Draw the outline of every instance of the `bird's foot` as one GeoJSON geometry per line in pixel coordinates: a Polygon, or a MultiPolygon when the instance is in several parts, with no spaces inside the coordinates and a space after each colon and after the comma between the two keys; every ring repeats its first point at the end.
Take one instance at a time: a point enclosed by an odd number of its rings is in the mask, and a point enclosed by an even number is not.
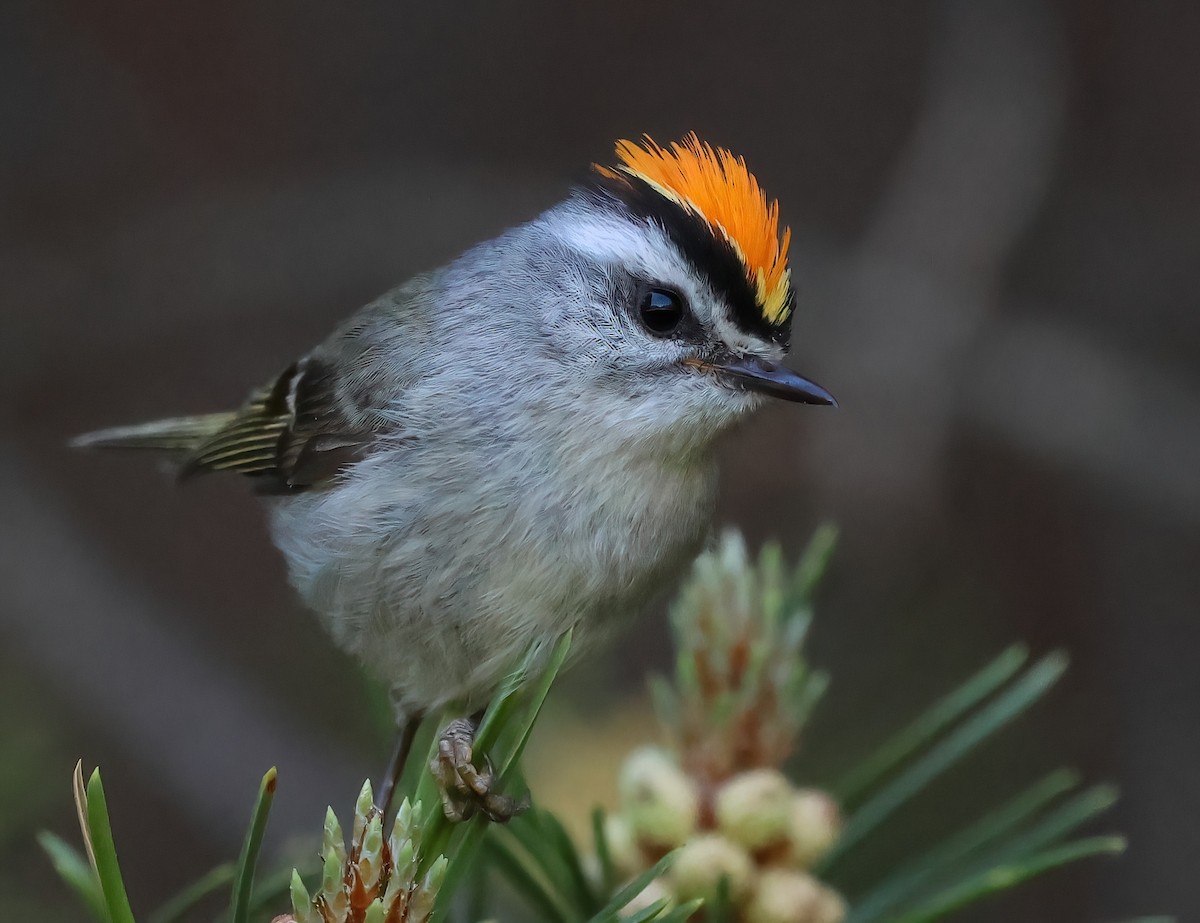
{"type": "Polygon", "coordinates": [[[473,746],[477,727],[470,719],[456,719],[448,724],[440,735],[437,755],[431,763],[430,768],[441,790],[444,813],[449,820],[456,822],[467,820],[478,811],[493,822],[504,823],[527,810],[530,806],[527,798],[518,799],[493,791],[495,779],[490,764],[480,771],[473,763],[473,746]]]}

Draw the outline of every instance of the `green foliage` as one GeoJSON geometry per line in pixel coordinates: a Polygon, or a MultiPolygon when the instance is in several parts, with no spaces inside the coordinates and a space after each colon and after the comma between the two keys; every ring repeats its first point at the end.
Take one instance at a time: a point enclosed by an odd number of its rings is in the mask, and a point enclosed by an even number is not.
{"type": "Polygon", "coordinates": [[[699,558],[671,610],[671,624],[677,652],[673,679],[654,678],[651,690],[657,714],[682,762],[713,780],[756,766],[779,765],[794,748],[797,737],[829,683],[826,674],[811,670],[802,652],[812,620],[812,596],[830,559],[837,532],[831,527],[821,528],[797,567],[789,569],[778,545],[767,545],[752,562],[739,535],[727,532],[718,549],[699,558]]]}
{"type": "MultiPolygon", "coordinates": [[[[830,558],[836,532],[823,528],[793,571],[784,570],[779,549],[768,545],[754,564],[733,561],[740,553],[737,543],[698,563],[694,580],[682,591],[672,619],[680,651],[673,683],[660,680],[652,689],[661,720],[670,727],[690,720],[697,734],[717,736],[720,728],[754,707],[764,674],[790,698],[774,719],[787,736],[798,734],[824,678],[806,668],[800,648],[811,617],[811,603],[830,558]],[[729,668],[731,649],[749,652],[737,677],[729,668]]],[[[900,920],[916,923],[940,919],[1038,876],[1079,860],[1118,853],[1125,847],[1121,837],[1070,838],[1115,803],[1116,791],[1101,785],[1066,798],[1080,783],[1075,774],[1062,769],[897,868],[879,870],[870,885],[845,889],[851,907],[848,923],[900,920]]],[[[1052,688],[1068,666],[1065,655],[1053,652],[1029,666],[1026,648],[1014,645],[845,773],[832,787],[849,817],[839,842],[813,871],[837,887],[857,849],[876,838],[890,836],[894,814],[1034,705],[1052,688]]],[[[571,884],[582,869],[578,854],[551,832],[543,811],[506,831],[494,831],[489,839],[497,867],[525,898],[536,920],[582,920],[591,906],[587,891],[571,884]]],[[[593,814],[594,851],[601,881],[611,886],[615,878],[601,810],[593,814]]],[[[658,874],[646,874],[620,895],[628,900],[658,874]]],[[[730,915],[708,906],[705,920],[714,923],[730,915]]]]}
{"type": "MultiPolygon", "coordinates": [[[[1079,784],[1075,774],[1063,769],[1032,785],[1008,803],[1001,806],[850,896],[850,923],[890,920],[932,921],[1073,861],[1122,851],[1125,843],[1118,836],[1069,840],[1078,829],[1109,809],[1116,799],[1116,792],[1102,785],[1061,800],[1079,784]]],[[[840,841],[816,871],[837,885],[842,867],[858,846],[885,827],[890,817],[917,795],[1042,698],[1067,668],[1066,656],[1053,652],[1021,673],[1028,659],[1025,649],[1014,646],[878,749],[834,786],[852,810],[840,841]]]]}
{"type": "MultiPolygon", "coordinates": [[[[997,698],[964,721],[947,736],[921,752],[921,743],[912,748],[919,756],[893,779],[879,786],[876,790],[868,789],[869,797],[855,809],[837,846],[825,861],[825,871],[905,803],[1034,703],[1053,685],[1066,668],[1066,658],[1052,653],[1033,667],[997,698]]],[[[921,719],[916,724],[928,727],[932,722],[921,719]]]]}
{"type": "Polygon", "coordinates": [[[63,880],[80,899],[93,919],[103,923],[107,923],[109,914],[95,869],[85,857],[59,837],[44,830],[38,837],[39,843],[50,859],[55,869],[63,880]]]}
{"type": "MultiPolygon", "coordinates": [[[[44,833],[39,840],[62,878],[77,894],[95,923],[134,923],[117,859],[103,787],[97,769],[83,792],[81,769],[77,769],[81,825],[88,858],[52,834],[44,833]]],[[[496,765],[499,784],[514,782],[516,767],[554,680],[567,657],[571,638],[569,631],[552,646],[531,650],[524,663],[509,676],[482,720],[475,742],[476,753],[496,765]]],[[[254,888],[257,860],[276,786],[275,768],[264,774],[238,863],[218,866],[149,916],[150,923],[173,923],[218,889],[231,885],[230,923],[244,923],[255,916],[274,916],[279,908],[263,906],[269,900],[278,901],[291,892],[308,896],[301,877],[295,871],[269,876],[260,888],[254,888]]],[[[417,823],[421,826],[423,873],[436,875],[441,883],[433,920],[445,919],[456,887],[470,874],[489,828],[481,816],[457,825],[446,820],[429,774],[423,774],[416,794],[427,806],[417,823]],[[444,852],[437,869],[428,867],[444,852]]],[[[538,835],[516,840],[525,849],[532,847],[537,852],[534,865],[548,865],[567,875],[574,903],[556,909],[564,914],[554,920],[609,922],[636,891],[634,881],[605,904],[606,895],[591,890],[575,847],[557,819],[545,812],[535,811],[515,821],[512,829],[524,831],[536,822],[538,835]]],[[[681,923],[694,908],[662,906],[642,910],[635,919],[660,923],[681,923]]],[[[668,858],[640,879],[648,882],[670,863],[668,858]]],[[[504,847],[488,846],[489,858],[495,861],[504,847]]]]}
{"type": "MultiPolygon", "coordinates": [[[[175,923],[195,908],[199,903],[212,894],[221,889],[232,885],[239,870],[233,863],[223,863],[215,868],[187,887],[149,916],[148,923],[175,923]]],[[[254,899],[252,895],[250,905],[254,909],[254,899]]]]}
{"type": "MultiPolygon", "coordinates": [[[[568,630],[548,651],[536,644],[521,666],[509,676],[487,710],[477,732],[473,748],[477,759],[489,759],[496,768],[496,779],[501,786],[509,783],[553,682],[568,656],[572,633],[568,630]]],[[[451,862],[433,918],[434,923],[444,920],[453,895],[472,867],[481,846],[487,822],[481,815],[458,825],[450,824],[440,807],[440,797],[431,775],[424,772],[417,788],[416,798],[429,807],[423,822],[427,856],[444,853],[451,862]]],[[[436,755],[431,749],[429,760],[436,755]]]]}
{"type": "Polygon", "coordinates": [[[83,808],[87,825],[87,840],[91,845],[91,860],[99,881],[107,914],[108,923],[135,923],[120,869],[110,823],[106,799],[98,767],[88,780],[83,808]]]}
{"type": "Polygon", "coordinates": [[[930,923],[969,906],[981,899],[1007,890],[1033,877],[1082,859],[1095,856],[1116,854],[1124,851],[1125,843],[1122,837],[1109,836],[1082,839],[1030,855],[1021,860],[987,869],[940,892],[924,903],[894,919],[898,923],[930,923]]]}
{"type": "Polygon", "coordinates": [[[247,923],[257,861],[277,783],[277,771],[273,766],[262,778],[252,816],[235,872],[230,917],[232,923],[247,923]]]}
{"type": "Polygon", "coordinates": [[[1013,677],[1027,661],[1028,653],[1023,646],[1013,645],[971,679],[930,708],[912,723],[847,772],[844,778],[834,785],[834,791],[845,808],[852,809],[859,805],[868,791],[911,756],[929,744],[957,721],[1013,677]]]}
{"type": "MultiPolygon", "coordinates": [[[[1123,851],[1125,841],[1112,835],[1077,838],[1078,831],[1113,805],[1117,793],[1105,785],[1079,791],[1079,778],[1067,769],[1054,772],[893,868],[869,870],[865,886],[848,875],[866,844],[890,836],[902,809],[1039,701],[1067,668],[1066,656],[1054,652],[1030,664],[1026,649],[1012,647],[847,771],[831,786],[847,815],[841,838],[812,872],[843,891],[850,905],[848,923],[930,923],[1067,864],[1123,851]]],[[[672,613],[680,653],[673,681],[655,684],[656,704],[664,721],[683,731],[684,743],[709,745],[734,726],[743,729],[753,720],[759,746],[752,759],[772,760],[794,740],[825,686],[825,675],[809,669],[801,650],[811,618],[812,600],[834,547],[835,531],[823,528],[797,566],[788,569],[779,548],[770,545],[752,562],[738,540],[727,540],[723,559],[703,558],[672,613]],[[772,702],[770,714],[762,714],[762,701],[772,702]]],[[[440,881],[431,921],[446,922],[464,883],[476,882],[469,922],[494,911],[487,903],[486,876],[499,876],[525,907],[521,919],[551,923],[616,923],[623,908],[670,868],[673,852],[631,880],[622,881],[605,835],[605,812],[594,811],[590,855],[583,855],[553,813],[535,808],[504,826],[489,824],[481,815],[456,825],[445,819],[432,775],[421,771],[402,792],[414,807],[404,821],[420,834],[420,850],[409,850],[417,873],[440,881]]],[[[275,787],[274,768],[263,777],[239,861],[218,866],[147,917],[148,923],[175,923],[220,889],[230,888],[229,923],[263,920],[280,912],[290,892],[298,906],[309,899],[302,875],[288,868],[256,878],[256,865],[275,787]]],[[[57,871],[96,923],[135,923],[120,869],[99,770],[85,784],[78,766],[75,785],[85,852],[46,832],[38,839],[57,871]]],[[[518,761],[571,643],[570,631],[554,643],[534,647],[504,683],[482,719],[475,741],[476,759],[489,761],[503,790],[519,786],[518,761]]],[[[696,914],[700,902],[675,905],[663,898],[620,918],[633,923],[684,923],[696,914]]],[[[706,923],[721,923],[735,918],[727,894],[703,910],[706,923]]],[[[722,766],[746,765],[746,753],[729,750],[720,755],[722,766]]]]}

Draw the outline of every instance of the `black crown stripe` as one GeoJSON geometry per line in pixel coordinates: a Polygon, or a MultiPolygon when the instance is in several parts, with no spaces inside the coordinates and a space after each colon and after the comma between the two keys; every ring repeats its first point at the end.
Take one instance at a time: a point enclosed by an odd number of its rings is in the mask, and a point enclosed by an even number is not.
{"type": "Polygon", "coordinates": [[[790,319],[793,296],[790,287],[781,324],[773,324],[766,319],[743,262],[730,242],[701,216],[662,194],[640,177],[623,174],[613,177],[597,174],[584,188],[599,204],[618,202],[634,216],[660,226],[699,273],[708,279],[716,293],[728,302],[734,323],[745,333],[787,348],[790,340],[790,319]]]}

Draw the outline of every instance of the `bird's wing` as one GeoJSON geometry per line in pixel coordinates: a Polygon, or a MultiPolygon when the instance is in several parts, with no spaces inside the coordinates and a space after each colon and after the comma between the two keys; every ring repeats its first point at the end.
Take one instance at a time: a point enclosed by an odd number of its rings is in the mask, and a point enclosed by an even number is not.
{"type": "Polygon", "coordinates": [[[382,429],[362,402],[362,396],[337,374],[332,363],[317,355],[311,355],[289,367],[271,383],[253,394],[225,425],[194,448],[185,459],[180,476],[184,478],[208,471],[235,471],[255,478],[261,491],[269,493],[288,492],[322,486],[353,461],[359,460],[382,429]]]}

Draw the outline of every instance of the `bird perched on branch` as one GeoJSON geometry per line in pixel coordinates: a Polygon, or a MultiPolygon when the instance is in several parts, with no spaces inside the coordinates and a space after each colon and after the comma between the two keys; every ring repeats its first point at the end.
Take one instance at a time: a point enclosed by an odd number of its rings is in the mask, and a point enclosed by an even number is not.
{"type": "Polygon", "coordinates": [[[472,762],[472,720],[530,644],[574,627],[576,654],[672,590],[708,536],[716,489],[713,440],[772,397],[809,404],[834,404],[830,393],[780,364],[789,347],[794,298],[787,261],[789,233],[742,159],[692,136],[668,146],[620,141],[613,166],[600,166],[562,202],[530,221],[472,249],[444,267],[417,277],[356,312],[325,340],[231,411],[104,430],[76,439],[77,446],[155,449],[177,457],[182,479],[213,470],[241,473],[266,497],[273,538],[287,560],[291,582],[336,641],[388,684],[401,732],[396,755],[380,790],[384,809],[422,718],[455,704],[465,717],[444,729],[436,768],[452,818],[480,811],[503,820],[515,807],[472,762]]]}

